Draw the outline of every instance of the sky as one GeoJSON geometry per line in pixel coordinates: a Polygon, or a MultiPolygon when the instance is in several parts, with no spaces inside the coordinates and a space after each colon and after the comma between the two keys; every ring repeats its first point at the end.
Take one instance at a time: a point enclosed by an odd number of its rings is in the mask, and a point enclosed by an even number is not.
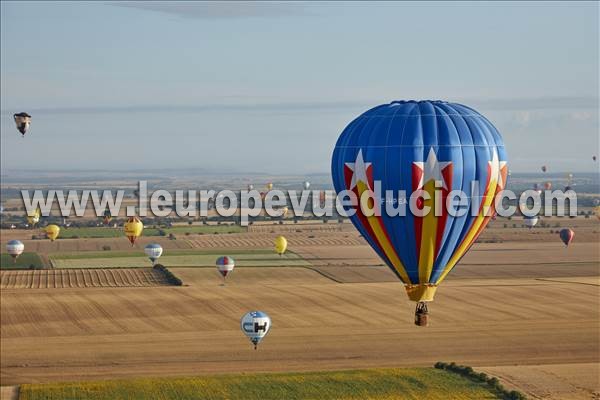
{"type": "Polygon", "coordinates": [[[375,105],[403,99],[439,99],[471,105],[491,120],[504,137],[512,172],[536,171],[544,163],[554,171],[585,172],[599,168],[591,156],[599,154],[599,6],[597,2],[510,2],[468,3],[346,2],[291,3],[197,2],[1,2],[1,115],[0,134],[2,174],[18,169],[108,169],[120,171],[166,168],[293,174],[328,173],[333,148],[340,133],[351,120],[375,105]],[[25,110],[33,116],[31,128],[24,140],[15,129],[12,114],[25,110]]]}

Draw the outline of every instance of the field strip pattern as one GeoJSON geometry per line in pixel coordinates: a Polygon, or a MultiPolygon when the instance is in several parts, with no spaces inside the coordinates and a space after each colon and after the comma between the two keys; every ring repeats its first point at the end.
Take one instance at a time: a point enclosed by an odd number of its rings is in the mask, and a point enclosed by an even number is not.
{"type": "Polygon", "coordinates": [[[114,287],[140,287],[165,286],[170,285],[162,273],[151,268],[115,269],[78,269],[57,269],[35,270],[12,270],[0,272],[0,289],[36,289],[59,288],[91,288],[114,287]]]}
{"type": "MultiPolygon", "coordinates": [[[[194,247],[211,248],[229,248],[233,247],[252,248],[269,248],[273,247],[273,241],[275,236],[271,237],[254,237],[238,235],[220,235],[218,236],[200,237],[186,240],[194,247]]],[[[286,237],[289,247],[300,246],[351,246],[364,245],[364,241],[356,236],[310,235],[291,235],[286,237]]]]}

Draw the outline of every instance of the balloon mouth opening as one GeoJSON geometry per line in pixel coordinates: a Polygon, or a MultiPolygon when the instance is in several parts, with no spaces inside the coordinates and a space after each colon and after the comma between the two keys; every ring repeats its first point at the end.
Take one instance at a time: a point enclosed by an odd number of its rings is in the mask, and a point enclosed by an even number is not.
{"type": "Polygon", "coordinates": [[[406,292],[410,300],[420,303],[428,302],[433,301],[438,285],[436,284],[425,283],[423,284],[417,284],[413,285],[409,284],[405,285],[406,292]]]}

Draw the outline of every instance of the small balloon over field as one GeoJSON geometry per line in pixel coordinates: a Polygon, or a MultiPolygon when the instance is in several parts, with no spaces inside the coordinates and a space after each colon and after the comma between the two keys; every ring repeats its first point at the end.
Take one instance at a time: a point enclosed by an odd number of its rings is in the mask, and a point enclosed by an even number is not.
{"type": "Polygon", "coordinates": [[[310,182],[309,181],[305,181],[303,184],[304,191],[305,190],[309,190],[310,186],[310,182]]]}
{"type": "Polygon", "coordinates": [[[112,215],[110,211],[110,210],[106,209],[103,215],[103,223],[106,225],[108,225],[112,219],[112,215]]]}
{"type": "Polygon", "coordinates": [[[163,250],[162,246],[159,244],[154,243],[152,244],[148,244],[144,249],[145,254],[146,254],[151,261],[153,265],[155,264],[156,260],[162,256],[163,250]]]}
{"type": "Polygon", "coordinates": [[[130,242],[132,247],[139,236],[141,236],[143,231],[143,224],[138,217],[130,217],[127,221],[124,226],[124,232],[126,236],[130,242]]]}
{"type": "Polygon", "coordinates": [[[16,263],[16,258],[17,260],[18,256],[22,254],[24,250],[24,245],[21,241],[17,240],[12,240],[7,243],[6,248],[7,252],[13,259],[13,263],[16,263]]]}
{"type": "Polygon", "coordinates": [[[225,282],[226,277],[232,272],[235,266],[235,262],[233,258],[228,256],[222,256],[217,259],[216,264],[217,269],[223,279],[223,282],[225,282]]]}
{"type": "Polygon", "coordinates": [[[531,229],[538,223],[539,219],[539,217],[537,216],[524,216],[523,219],[524,224],[530,229],[531,229]]]}
{"type": "Polygon", "coordinates": [[[276,253],[282,256],[285,252],[287,248],[288,243],[286,238],[283,236],[279,236],[275,239],[274,244],[276,253]]]}
{"type": "Polygon", "coordinates": [[[39,208],[35,208],[37,209],[33,212],[27,215],[27,221],[31,228],[32,227],[33,228],[40,220],[41,215],[41,211],[39,208]]]}
{"type": "Polygon", "coordinates": [[[261,311],[251,311],[244,315],[241,320],[241,330],[250,340],[253,344],[256,351],[258,345],[268,333],[271,327],[271,319],[267,314],[261,311]]]}
{"type": "Polygon", "coordinates": [[[45,232],[50,241],[54,241],[58,238],[60,231],[60,227],[54,224],[53,224],[46,226],[45,232]]]}
{"type": "Polygon", "coordinates": [[[559,234],[560,238],[565,245],[568,246],[572,241],[574,237],[575,233],[572,229],[567,228],[561,229],[559,234]]]}

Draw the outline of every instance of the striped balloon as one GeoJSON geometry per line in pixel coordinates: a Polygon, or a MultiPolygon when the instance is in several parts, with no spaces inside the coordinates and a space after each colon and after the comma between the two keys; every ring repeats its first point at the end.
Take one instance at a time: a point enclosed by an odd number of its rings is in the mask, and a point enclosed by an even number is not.
{"type": "Polygon", "coordinates": [[[17,260],[18,256],[22,254],[24,250],[24,245],[21,241],[17,240],[12,240],[7,243],[6,248],[8,254],[13,258],[13,262],[16,263],[16,258],[17,260]]]}
{"type": "Polygon", "coordinates": [[[161,245],[155,243],[153,244],[149,244],[145,246],[144,251],[145,253],[152,262],[153,266],[156,261],[162,254],[163,253],[163,249],[161,245]]]}
{"type": "Polygon", "coordinates": [[[375,182],[381,182],[381,198],[377,199],[382,209],[381,215],[366,215],[357,207],[352,222],[377,253],[404,284],[409,298],[417,302],[432,301],[437,287],[473,245],[494,214],[494,200],[505,186],[508,173],[505,149],[500,133],[486,118],[473,109],[463,105],[441,101],[395,101],[368,110],[349,124],[339,137],[332,156],[332,178],[337,192],[352,191],[359,199],[364,192],[371,193],[375,190],[375,182]],[[385,207],[395,208],[408,202],[412,194],[422,198],[415,203],[418,208],[428,207],[434,211],[436,195],[443,205],[451,190],[462,190],[466,195],[466,214],[449,213],[443,206],[441,214],[413,215],[408,208],[405,216],[387,215],[385,207]],[[474,181],[479,182],[479,193],[474,192],[470,185],[474,181]],[[388,200],[383,197],[389,189],[393,194],[388,200]],[[474,205],[476,213],[470,212],[474,205]]]}
{"type": "Polygon", "coordinates": [[[233,270],[235,266],[235,262],[233,258],[228,256],[222,256],[217,259],[216,264],[217,269],[220,274],[224,278],[233,270]]]}

